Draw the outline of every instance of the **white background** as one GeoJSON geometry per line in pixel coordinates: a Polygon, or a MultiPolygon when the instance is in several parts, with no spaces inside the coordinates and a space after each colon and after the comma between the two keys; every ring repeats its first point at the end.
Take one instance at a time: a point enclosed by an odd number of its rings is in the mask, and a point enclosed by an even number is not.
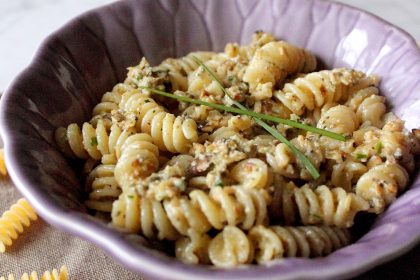
{"type": "MultiPolygon", "coordinates": [[[[12,80],[30,61],[34,53],[43,39],[49,34],[73,17],[89,9],[112,2],[112,0],[0,0],[0,92],[5,90],[8,85],[12,80]]],[[[370,11],[410,32],[417,40],[420,40],[420,0],[338,0],[338,2],[343,2],[370,11]]]]}

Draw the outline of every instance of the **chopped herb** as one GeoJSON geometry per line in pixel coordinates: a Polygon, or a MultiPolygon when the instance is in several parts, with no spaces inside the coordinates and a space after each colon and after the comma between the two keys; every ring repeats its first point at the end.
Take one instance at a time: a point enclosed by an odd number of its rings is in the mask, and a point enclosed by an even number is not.
{"type": "Polygon", "coordinates": [[[134,197],[134,195],[129,195],[127,196],[129,199],[133,199],[134,197]]]}
{"type": "Polygon", "coordinates": [[[375,151],[379,154],[381,153],[383,146],[381,142],[379,140],[375,146],[375,151]]]}
{"type": "Polygon", "coordinates": [[[228,82],[232,83],[234,79],[234,76],[230,75],[227,77],[228,82]]]}
{"type": "Polygon", "coordinates": [[[310,216],[318,220],[322,220],[322,217],[319,215],[315,213],[311,213],[310,216]]]}
{"type": "Polygon", "coordinates": [[[224,187],[224,185],[223,181],[219,180],[215,183],[215,186],[220,187],[224,187]]]}
{"type": "Polygon", "coordinates": [[[156,176],[150,179],[153,181],[160,181],[162,178],[160,176],[156,176]]]}
{"type": "Polygon", "coordinates": [[[98,144],[98,142],[97,137],[91,137],[91,140],[90,145],[93,146],[97,146],[98,144]]]}
{"type": "Polygon", "coordinates": [[[357,155],[356,153],[356,158],[359,159],[365,159],[369,157],[365,154],[358,153],[357,155]]]}
{"type": "Polygon", "coordinates": [[[143,102],[146,103],[152,102],[148,99],[147,99],[143,102]]]}

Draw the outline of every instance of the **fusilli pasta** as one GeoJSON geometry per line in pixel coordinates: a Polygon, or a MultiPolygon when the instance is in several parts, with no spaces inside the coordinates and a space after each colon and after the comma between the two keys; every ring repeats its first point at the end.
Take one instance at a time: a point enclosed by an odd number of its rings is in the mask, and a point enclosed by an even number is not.
{"type": "MultiPolygon", "coordinates": [[[[316,257],[326,255],[350,243],[350,234],[348,230],[325,226],[307,226],[289,227],[273,226],[267,227],[259,225],[250,229],[247,234],[237,227],[231,226],[226,226],[223,231],[210,241],[208,247],[208,253],[210,260],[214,265],[224,267],[230,267],[253,262],[261,263],[265,263],[271,260],[286,257],[316,257]]],[[[201,238],[207,240],[206,236],[201,238]]],[[[205,242],[200,243],[205,246],[205,242]]]]}
{"type": "Polygon", "coordinates": [[[121,155],[119,158],[114,170],[114,175],[117,182],[123,190],[135,183],[140,179],[144,179],[157,170],[159,166],[159,151],[156,145],[153,144],[153,140],[150,135],[143,133],[137,133],[128,137],[121,148],[121,155]]]}
{"type": "MultiPolygon", "coordinates": [[[[69,279],[68,270],[66,266],[62,266],[58,272],[55,268],[51,271],[46,271],[42,274],[41,278],[38,278],[38,274],[34,270],[29,276],[27,273],[23,274],[20,280],[39,280],[37,279],[44,280],[67,280],[69,279]]],[[[8,274],[10,275],[6,278],[4,277],[0,277],[0,280],[13,280],[15,279],[13,274],[8,274]]]]}
{"type": "Polygon", "coordinates": [[[385,207],[391,203],[396,199],[397,194],[405,188],[408,182],[408,174],[400,165],[391,163],[385,163],[373,167],[361,176],[357,182],[355,190],[356,194],[369,201],[371,207],[371,211],[378,214],[384,211],[385,207]]]}
{"type": "Polygon", "coordinates": [[[200,65],[194,60],[194,56],[204,62],[209,60],[216,54],[212,52],[194,52],[182,57],[177,59],[171,58],[166,59],[158,66],[154,67],[154,71],[167,71],[171,84],[171,88],[173,91],[178,90],[187,90],[188,86],[188,82],[187,80],[188,74],[192,72],[197,69],[200,65]]]}
{"type": "MultiPolygon", "coordinates": [[[[97,216],[123,232],[139,234],[168,246],[179,260],[190,264],[209,264],[228,267],[245,264],[264,263],[282,257],[316,257],[325,255],[351,242],[348,230],[356,220],[364,220],[366,215],[359,212],[381,213],[408,184],[409,174],[416,170],[414,157],[420,153],[420,130],[406,131],[402,120],[388,111],[385,97],[379,95],[379,77],[356,70],[344,68],[316,71],[317,62],[313,53],[283,41],[278,41],[270,34],[259,31],[254,34],[250,45],[228,43],[223,52],[193,52],[179,58],[169,58],[152,67],[144,57],[137,66],[130,67],[125,80],[103,95],[98,105],[93,108],[92,118],[82,125],[72,124],[57,129],[55,134],[57,145],[67,157],[84,159],[84,165],[80,169],[89,195],[85,203],[97,216]],[[246,109],[272,117],[262,117],[271,130],[240,110],[246,109]],[[200,105],[190,99],[205,101],[215,104],[200,105]],[[235,113],[225,107],[236,107],[241,109],[235,113]],[[303,125],[317,126],[318,130],[309,128],[303,125]]],[[[6,230],[7,239],[0,239],[3,248],[11,238],[6,230]]]]}
{"type": "Polygon", "coordinates": [[[142,232],[146,237],[150,238],[167,239],[172,240],[177,237],[177,233],[184,235],[188,235],[188,230],[192,229],[199,233],[208,232],[211,228],[222,229],[225,224],[234,225],[238,225],[242,228],[247,229],[255,225],[267,223],[267,205],[270,203],[268,193],[262,189],[258,190],[254,189],[247,190],[240,187],[212,188],[208,194],[201,190],[193,190],[188,196],[175,197],[171,199],[166,199],[160,202],[158,200],[141,197],[132,189],[123,193],[118,200],[114,202],[112,214],[112,219],[115,226],[135,232],[142,232]]]}
{"type": "Polygon", "coordinates": [[[15,204],[11,206],[10,210],[4,212],[0,219],[0,253],[5,253],[6,247],[12,245],[14,239],[17,239],[19,234],[23,232],[24,226],[28,227],[32,221],[37,220],[37,214],[31,206],[24,198],[18,200],[15,204]]]}
{"type": "Polygon", "coordinates": [[[291,82],[284,85],[283,89],[275,93],[275,97],[294,113],[298,115],[302,115],[305,109],[312,110],[325,104],[338,102],[347,100],[350,93],[355,91],[365,84],[367,79],[376,85],[377,81],[372,76],[367,76],[363,73],[358,71],[346,69],[337,69],[333,70],[326,70],[318,72],[309,73],[303,77],[299,77],[291,82]]]}
{"type": "Polygon", "coordinates": [[[120,104],[120,108],[124,111],[129,112],[134,112],[136,115],[136,124],[137,130],[151,135],[155,144],[160,148],[158,149],[165,151],[167,150],[173,153],[185,153],[190,147],[192,142],[197,141],[198,137],[196,124],[194,120],[188,118],[184,119],[182,116],[175,117],[173,114],[167,113],[163,107],[158,105],[151,97],[140,93],[135,93],[126,98],[125,94],[120,104]]]}
{"type": "Polygon", "coordinates": [[[336,188],[330,189],[324,185],[319,186],[312,190],[307,184],[299,188],[295,186],[292,181],[282,187],[278,187],[277,190],[280,194],[276,196],[276,199],[271,207],[275,209],[279,212],[287,225],[294,224],[297,217],[305,225],[314,225],[319,224],[335,226],[345,228],[352,226],[354,217],[358,211],[367,211],[369,207],[368,202],[354,193],[349,193],[341,188],[336,188]]]}
{"type": "Polygon", "coordinates": [[[0,149],[0,174],[3,174],[1,175],[6,176],[7,174],[7,170],[4,157],[4,149],[0,149]]]}
{"type": "Polygon", "coordinates": [[[111,212],[112,208],[112,204],[114,200],[118,198],[121,193],[121,189],[118,184],[114,176],[115,165],[110,165],[100,164],[91,171],[86,180],[86,185],[90,191],[89,198],[85,203],[88,208],[99,211],[106,212],[111,212]]]}
{"type": "Polygon", "coordinates": [[[251,89],[256,89],[259,84],[263,84],[270,83],[272,87],[280,83],[285,79],[287,75],[314,71],[316,67],[316,60],[313,54],[283,41],[276,42],[270,42],[257,49],[246,70],[243,80],[250,84],[251,89]]]}

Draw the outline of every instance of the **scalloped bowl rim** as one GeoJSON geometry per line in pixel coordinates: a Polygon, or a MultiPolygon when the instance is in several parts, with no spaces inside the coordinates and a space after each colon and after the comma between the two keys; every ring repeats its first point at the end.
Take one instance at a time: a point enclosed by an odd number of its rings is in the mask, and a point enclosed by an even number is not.
{"type": "MultiPolygon", "coordinates": [[[[248,276],[246,272],[251,270],[241,268],[226,270],[219,269],[200,271],[200,265],[193,266],[183,265],[173,268],[165,266],[167,260],[157,257],[144,255],[150,253],[147,248],[142,253],[137,249],[129,245],[121,235],[101,224],[78,212],[67,212],[62,210],[50,201],[38,196],[34,188],[28,187],[30,183],[27,179],[23,168],[15,163],[13,159],[17,156],[16,147],[11,139],[10,131],[13,123],[6,121],[6,110],[10,93],[15,86],[19,84],[23,77],[30,75],[31,66],[35,63],[40,54],[44,52],[52,40],[56,35],[69,28],[82,18],[93,14],[114,5],[119,5],[120,2],[115,2],[85,12],[72,19],[45,38],[34,55],[31,61],[19,75],[11,82],[1,98],[0,109],[0,131],[4,144],[5,159],[10,177],[20,192],[31,204],[36,210],[38,214],[50,224],[57,228],[92,242],[112,256],[114,260],[134,272],[154,277],[162,277],[170,275],[174,279],[214,279],[221,271],[223,276],[233,279],[254,279],[254,274],[248,276]],[[138,264],[141,259],[142,265],[138,264]]],[[[331,268],[321,264],[324,258],[310,259],[313,261],[317,260],[321,262],[310,269],[300,270],[285,275],[280,279],[307,279],[311,278],[324,279],[333,279],[339,275],[342,279],[352,277],[399,256],[416,246],[420,241],[420,233],[402,244],[396,244],[392,247],[388,247],[364,260],[362,264],[335,267],[331,268]]],[[[373,18],[382,24],[392,28],[411,43],[413,48],[417,48],[416,41],[409,33],[374,14],[346,4],[327,0],[314,0],[344,7],[373,18]]],[[[266,279],[278,279],[276,273],[268,275],[264,275],[266,279]]],[[[252,266],[253,271],[259,270],[263,271],[267,266],[252,266]]]]}

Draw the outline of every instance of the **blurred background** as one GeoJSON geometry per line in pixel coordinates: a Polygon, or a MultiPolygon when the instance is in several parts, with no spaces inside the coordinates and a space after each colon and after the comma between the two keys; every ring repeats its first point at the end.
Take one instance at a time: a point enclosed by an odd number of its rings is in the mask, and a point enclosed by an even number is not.
{"type": "MultiPolygon", "coordinates": [[[[46,36],[73,17],[87,10],[112,2],[111,0],[0,0],[0,92],[5,90],[7,86],[11,81],[29,62],[39,45],[46,36]]],[[[373,13],[402,28],[412,34],[415,39],[420,40],[420,0],[404,0],[400,1],[390,0],[337,0],[337,2],[341,2],[364,9],[373,13]]]]}

